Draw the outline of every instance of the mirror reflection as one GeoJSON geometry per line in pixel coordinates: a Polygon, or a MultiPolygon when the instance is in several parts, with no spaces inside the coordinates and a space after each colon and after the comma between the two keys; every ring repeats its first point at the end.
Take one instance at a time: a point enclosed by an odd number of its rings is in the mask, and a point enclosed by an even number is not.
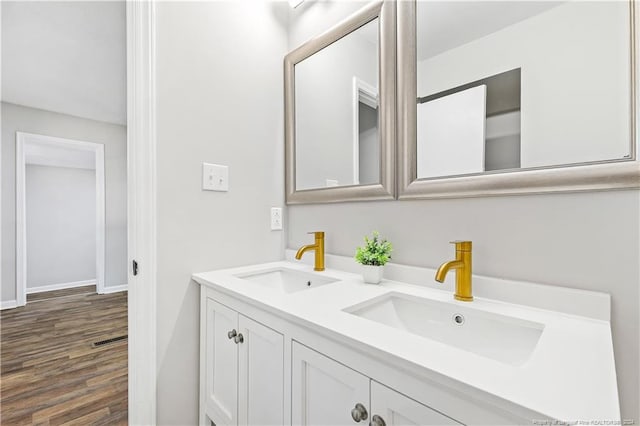
{"type": "Polygon", "coordinates": [[[380,183],[380,158],[378,72],[378,17],[295,65],[295,130],[296,190],[380,183]]]}
{"type": "Polygon", "coordinates": [[[623,1],[581,2],[538,1],[524,2],[500,1],[418,1],[416,10],[417,38],[417,134],[416,157],[418,179],[603,161],[630,158],[631,142],[630,5],[623,1]]]}

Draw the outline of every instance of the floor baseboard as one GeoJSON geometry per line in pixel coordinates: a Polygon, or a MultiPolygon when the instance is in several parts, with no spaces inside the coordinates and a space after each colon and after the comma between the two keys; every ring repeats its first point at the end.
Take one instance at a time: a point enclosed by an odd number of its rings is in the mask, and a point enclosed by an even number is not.
{"type": "Polygon", "coordinates": [[[71,288],[88,286],[92,285],[96,285],[96,279],[91,279],[93,280],[88,280],[72,282],[54,284],[29,288],[26,289],[26,293],[29,294],[58,290],[71,288]]]}
{"type": "Polygon", "coordinates": [[[17,300],[10,300],[8,301],[4,301],[0,302],[0,310],[10,309],[18,307],[17,300]]]}
{"type": "Polygon", "coordinates": [[[99,294],[107,294],[119,292],[128,290],[128,285],[126,284],[121,284],[123,285],[111,286],[105,286],[103,292],[99,294]]]}

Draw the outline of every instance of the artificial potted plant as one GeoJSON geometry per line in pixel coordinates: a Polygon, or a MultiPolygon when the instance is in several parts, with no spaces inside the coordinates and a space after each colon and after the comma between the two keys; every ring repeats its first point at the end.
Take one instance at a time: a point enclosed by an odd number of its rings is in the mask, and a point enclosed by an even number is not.
{"type": "Polygon", "coordinates": [[[392,244],[385,239],[380,238],[379,233],[374,231],[371,238],[364,236],[365,245],[357,248],[355,258],[357,262],[363,265],[363,278],[365,283],[377,284],[381,281],[383,273],[383,267],[391,258],[392,244]]]}

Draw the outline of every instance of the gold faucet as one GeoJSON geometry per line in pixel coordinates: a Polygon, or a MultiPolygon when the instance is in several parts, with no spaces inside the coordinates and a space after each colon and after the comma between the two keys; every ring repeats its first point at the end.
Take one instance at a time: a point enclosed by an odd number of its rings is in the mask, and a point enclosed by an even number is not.
{"type": "Polygon", "coordinates": [[[309,232],[308,234],[315,234],[315,243],[312,245],[306,245],[300,248],[297,252],[295,256],[296,260],[300,260],[302,256],[306,251],[310,250],[314,250],[315,254],[314,271],[324,271],[324,232],[318,232],[309,232]]]}
{"type": "Polygon", "coordinates": [[[472,291],[472,280],[471,276],[472,268],[472,241],[453,241],[456,247],[456,259],[443,263],[438,269],[436,273],[435,280],[441,283],[444,282],[446,275],[450,269],[456,269],[456,285],[454,297],[457,300],[469,302],[473,300],[472,291]]]}

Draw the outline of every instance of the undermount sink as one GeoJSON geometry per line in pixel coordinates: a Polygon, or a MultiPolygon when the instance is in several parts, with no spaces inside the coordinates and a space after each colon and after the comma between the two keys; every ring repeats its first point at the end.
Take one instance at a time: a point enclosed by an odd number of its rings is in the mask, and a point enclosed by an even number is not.
{"type": "Polygon", "coordinates": [[[243,273],[235,275],[238,278],[244,279],[284,293],[291,293],[307,289],[315,288],[324,285],[339,281],[334,278],[292,269],[280,267],[271,269],[243,273]]]}
{"type": "Polygon", "coordinates": [[[543,324],[502,315],[468,308],[456,304],[420,298],[397,293],[391,293],[345,309],[348,313],[422,337],[430,339],[507,364],[518,366],[527,361],[533,352],[544,329],[543,324]]]}

